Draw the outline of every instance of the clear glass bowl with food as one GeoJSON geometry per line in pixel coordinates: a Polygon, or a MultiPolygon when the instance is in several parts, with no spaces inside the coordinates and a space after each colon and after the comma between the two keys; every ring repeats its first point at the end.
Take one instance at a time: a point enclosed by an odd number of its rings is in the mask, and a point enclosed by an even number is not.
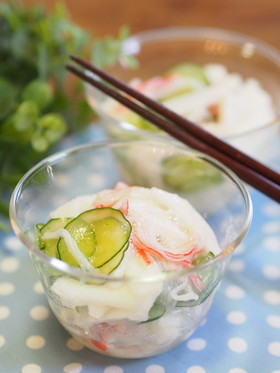
{"type": "MultiPolygon", "coordinates": [[[[227,141],[247,153],[264,161],[279,161],[280,157],[280,51],[264,42],[236,32],[220,29],[200,27],[183,27],[179,28],[168,28],[146,31],[132,36],[123,42],[123,52],[118,64],[105,69],[111,73],[147,95],[227,141]],[[136,65],[130,63],[132,58],[138,61],[136,65]]],[[[89,102],[103,118],[106,131],[112,138],[137,137],[162,134],[153,125],[95,89],[87,86],[87,95],[89,102]]]]}
{"type": "Polygon", "coordinates": [[[233,252],[246,234],[250,226],[252,215],[251,201],[247,189],[233,173],[218,162],[173,141],[137,140],[103,141],[79,146],[53,155],[42,161],[27,173],[18,184],[12,195],[10,206],[11,223],[16,234],[28,249],[46,293],[50,306],[58,320],[73,337],[92,350],[109,356],[125,358],[141,358],[158,354],[169,350],[188,338],[204,320],[212,304],[233,252]]]}

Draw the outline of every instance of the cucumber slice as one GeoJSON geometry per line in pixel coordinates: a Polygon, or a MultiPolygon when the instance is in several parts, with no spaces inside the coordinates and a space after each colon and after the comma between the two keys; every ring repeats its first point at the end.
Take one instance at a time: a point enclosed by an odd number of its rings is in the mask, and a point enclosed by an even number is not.
{"type": "MultiPolygon", "coordinates": [[[[80,250],[91,263],[97,268],[102,267],[105,273],[109,273],[119,264],[122,259],[123,255],[106,267],[103,266],[115,257],[128,243],[131,231],[131,226],[120,210],[107,207],[89,210],[84,212],[77,217],[71,220],[65,227],[76,242],[80,250]]],[[[59,251],[60,259],[74,266],[79,266],[79,262],[71,253],[66,243],[64,238],[60,238],[57,246],[59,251]]]]}
{"type": "Polygon", "coordinates": [[[189,62],[185,62],[177,65],[168,70],[167,73],[168,74],[172,73],[176,73],[180,74],[185,77],[190,77],[199,80],[205,84],[209,84],[203,65],[198,64],[189,62]]]}
{"type": "Polygon", "coordinates": [[[129,245],[128,241],[121,250],[110,260],[99,268],[100,271],[105,274],[109,274],[115,270],[120,264],[123,259],[125,252],[129,246],[129,245]]]}
{"type": "Polygon", "coordinates": [[[158,319],[164,315],[166,311],[166,307],[165,303],[161,297],[162,296],[159,296],[154,303],[149,312],[149,315],[148,320],[141,322],[141,324],[144,323],[146,323],[157,320],[158,319]]]}
{"type": "Polygon", "coordinates": [[[39,224],[36,225],[36,227],[39,231],[39,246],[40,250],[44,250],[46,254],[47,254],[53,257],[59,258],[58,252],[57,249],[57,243],[59,239],[60,238],[50,239],[46,239],[42,238],[46,232],[54,232],[60,229],[64,228],[71,219],[69,218],[53,218],[55,219],[50,219],[45,225],[39,224]]]}
{"type": "MultiPolygon", "coordinates": [[[[80,214],[79,216],[71,220],[64,228],[70,233],[72,237],[76,242],[80,250],[86,258],[89,258],[93,253],[95,249],[96,244],[95,231],[91,228],[90,224],[84,222],[83,219],[80,219],[80,214]]],[[[58,241],[57,246],[58,253],[61,260],[71,265],[80,267],[79,261],[76,258],[71,252],[64,238],[61,237],[58,241]]]]}
{"type": "Polygon", "coordinates": [[[39,233],[41,229],[45,224],[39,223],[37,224],[36,225],[36,229],[39,233]]]}
{"type": "Polygon", "coordinates": [[[122,213],[118,210],[114,210],[110,208],[107,210],[110,215],[102,219],[95,222],[95,232],[97,244],[96,249],[92,256],[91,261],[95,267],[99,268],[108,262],[118,254],[123,248],[127,243],[130,236],[131,231],[131,227],[129,222],[125,219],[122,213]]]}
{"type": "Polygon", "coordinates": [[[149,121],[137,114],[133,112],[129,111],[126,118],[125,118],[127,122],[132,124],[137,127],[143,130],[151,131],[152,132],[158,132],[161,130],[149,121]]]}
{"type": "Polygon", "coordinates": [[[175,155],[164,159],[162,163],[162,178],[166,186],[170,187],[175,192],[196,192],[222,182],[223,178],[222,173],[209,163],[197,158],[181,154],[182,155],[175,155]]]}
{"type": "Polygon", "coordinates": [[[200,82],[193,78],[185,78],[185,86],[163,97],[159,100],[160,102],[166,105],[170,102],[169,101],[184,95],[188,94],[198,88],[202,86],[200,82]]]}
{"type": "Polygon", "coordinates": [[[202,264],[214,258],[215,256],[215,254],[211,251],[207,252],[201,254],[196,257],[195,258],[192,262],[193,265],[197,265],[202,264]]]}

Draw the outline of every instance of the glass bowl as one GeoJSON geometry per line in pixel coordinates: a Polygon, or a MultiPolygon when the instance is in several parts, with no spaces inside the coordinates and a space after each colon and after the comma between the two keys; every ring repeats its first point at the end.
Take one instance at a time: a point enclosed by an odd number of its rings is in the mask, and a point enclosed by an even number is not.
{"type": "MultiPolygon", "coordinates": [[[[183,62],[189,62],[202,65],[209,64],[217,64],[224,65],[229,72],[240,74],[246,80],[253,78],[258,80],[264,90],[271,96],[273,112],[269,120],[260,120],[261,112],[257,113],[258,104],[253,105],[250,113],[253,117],[251,125],[247,128],[238,123],[233,122],[225,134],[221,135],[224,139],[245,152],[263,161],[279,162],[280,136],[280,51],[261,41],[236,32],[221,29],[198,27],[183,27],[179,28],[165,28],[142,32],[127,39],[123,45],[123,49],[127,55],[135,57],[139,63],[137,68],[130,68],[125,59],[120,59],[119,63],[113,67],[106,70],[128,83],[137,77],[144,81],[153,77],[161,76],[171,68],[183,62]]],[[[87,96],[89,102],[102,118],[106,132],[111,138],[145,137],[149,135],[157,135],[160,133],[150,129],[135,126],[133,115],[123,117],[121,110],[112,111],[110,99],[94,88],[87,86],[87,96]]],[[[235,100],[238,104],[239,97],[234,97],[232,101],[231,110],[235,111],[235,100]]],[[[211,131],[218,127],[214,126],[207,128],[211,131]]],[[[201,106],[197,104],[197,109],[201,110],[201,106]]]]}
{"type": "MultiPolygon", "coordinates": [[[[11,223],[16,234],[28,249],[37,271],[52,310],[59,321],[71,335],[88,348],[105,355],[124,358],[141,358],[165,352],[190,337],[206,317],[234,250],[246,234],[251,224],[252,210],[250,197],[246,188],[230,170],[212,159],[169,140],[141,140],[104,141],[78,146],[50,156],[31,169],[21,180],[13,192],[10,204],[11,223]],[[166,193],[173,193],[190,202],[211,228],[216,236],[219,252],[190,266],[173,265],[163,266],[161,270],[155,270],[152,263],[147,263],[137,254],[137,260],[142,260],[140,269],[128,260],[121,275],[115,272],[108,274],[79,268],[57,258],[49,256],[39,248],[37,233],[39,228],[38,223],[45,223],[51,218],[62,217],[58,207],[64,205],[64,215],[74,217],[91,208],[94,195],[101,190],[113,188],[118,182],[149,188],[160,188],[166,193]],[[183,170],[187,177],[180,178],[183,170]],[[77,196],[82,196],[77,204],[77,196]]],[[[161,225],[154,222],[152,231],[161,225]]],[[[203,236],[207,232],[204,228],[199,234],[203,236]]]]}

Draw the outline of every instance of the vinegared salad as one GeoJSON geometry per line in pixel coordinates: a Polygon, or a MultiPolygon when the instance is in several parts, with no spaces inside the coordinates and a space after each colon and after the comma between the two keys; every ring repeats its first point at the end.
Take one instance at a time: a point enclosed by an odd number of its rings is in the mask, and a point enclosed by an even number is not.
{"type": "Polygon", "coordinates": [[[61,206],[51,213],[49,221],[38,223],[36,227],[39,248],[47,254],[82,270],[86,273],[96,275],[95,280],[81,280],[78,276],[60,275],[55,277],[51,286],[52,298],[50,305],[59,320],[74,337],[93,350],[109,355],[123,357],[140,357],[153,355],[167,350],[189,337],[196,328],[201,317],[206,315],[212,302],[211,287],[216,275],[214,266],[209,266],[202,270],[196,270],[215,257],[221,250],[214,233],[208,223],[192,206],[188,201],[176,195],[157,188],[148,188],[127,185],[119,181],[114,188],[101,191],[94,195],[79,196],[61,206]]]}

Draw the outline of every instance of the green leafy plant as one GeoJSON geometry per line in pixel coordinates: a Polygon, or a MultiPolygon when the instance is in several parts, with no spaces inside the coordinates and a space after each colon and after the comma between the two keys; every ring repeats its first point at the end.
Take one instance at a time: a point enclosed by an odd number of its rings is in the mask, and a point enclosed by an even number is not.
{"type": "MultiPolygon", "coordinates": [[[[66,135],[83,129],[91,120],[94,114],[86,101],[82,82],[72,79],[65,66],[69,59],[69,55],[73,54],[92,59],[99,67],[113,64],[120,58],[125,61],[126,57],[122,51],[121,44],[130,32],[126,27],[122,27],[117,38],[107,36],[103,39],[94,40],[88,32],[73,23],[65,6],[61,3],[57,3],[52,13],[48,14],[43,5],[25,6],[19,1],[0,3],[0,159],[0,214],[6,217],[8,213],[8,206],[7,202],[12,189],[26,171],[53,149],[66,135]]],[[[126,63],[133,65],[133,59],[128,58],[126,63]]]]}
{"type": "Polygon", "coordinates": [[[130,68],[138,68],[138,60],[133,56],[126,53],[122,46],[123,41],[130,36],[130,29],[126,26],[122,26],[119,31],[117,38],[115,38],[109,35],[101,39],[96,39],[94,42],[91,53],[91,58],[95,65],[101,68],[105,66],[109,67],[114,65],[119,62],[123,65],[130,68]]]}

